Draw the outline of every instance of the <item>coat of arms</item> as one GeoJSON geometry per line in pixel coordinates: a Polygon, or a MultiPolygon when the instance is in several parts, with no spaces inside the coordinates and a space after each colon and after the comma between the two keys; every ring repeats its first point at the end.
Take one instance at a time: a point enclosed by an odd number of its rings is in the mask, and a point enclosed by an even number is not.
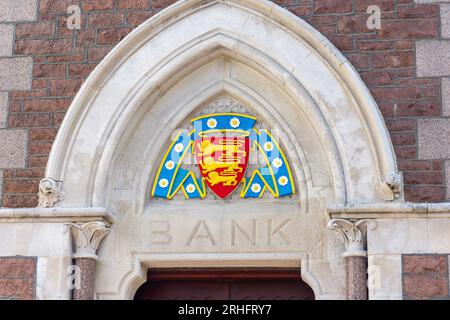
{"type": "Polygon", "coordinates": [[[187,199],[206,198],[206,185],[220,198],[225,198],[234,192],[240,185],[242,186],[240,194],[241,198],[260,198],[267,190],[275,197],[281,197],[295,194],[295,188],[290,166],[278,143],[267,130],[259,130],[255,129],[256,118],[247,114],[229,113],[220,113],[202,116],[191,120],[194,130],[190,133],[180,132],[171,144],[160,165],[153,186],[152,197],[171,199],[181,190],[187,199]],[[251,175],[247,176],[250,152],[259,152],[264,159],[265,165],[253,171],[251,175]],[[190,151],[193,154],[200,174],[196,175],[193,170],[188,170],[182,167],[182,161],[190,151]]]}

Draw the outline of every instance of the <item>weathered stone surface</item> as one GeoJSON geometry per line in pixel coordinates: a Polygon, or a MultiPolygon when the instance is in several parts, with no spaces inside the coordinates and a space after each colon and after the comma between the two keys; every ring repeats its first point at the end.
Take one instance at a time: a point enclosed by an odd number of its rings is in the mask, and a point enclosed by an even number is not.
{"type": "Polygon", "coordinates": [[[403,256],[403,268],[405,273],[434,273],[444,275],[448,272],[447,261],[447,257],[439,255],[413,255],[409,256],[403,256]]]}
{"type": "Polygon", "coordinates": [[[416,52],[417,74],[420,77],[446,76],[450,75],[450,64],[447,62],[450,61],[450,41],[430,40],[424,40],[416,42],[416,52]]]}
{"type": "Polygon", "coordinates": [[[445,170],[446,178],[447,192],[446,196],[447,200],[450,200],[450,160],[447,160],[445,163],[445,170]]]}
{"type": "Polygon", "coordinates": [[[2,142],[0,145],[0,154],[2,155],[0,158],[0,168],[21,168],[25,167],[25,163],[27,142],[27,132],[24,130],[0,130],[0,141],[2,142]]]}
{"type": "Polygon", "coordinates": [[[19,1],[15,0],[0,0],[0,21],[27,21],[34,20],[37,16],[37,8],[38,0],[23,0],[19,1]]]}
{"type": "Polygon", "coordinates": [[[414,2],[419,3],[446,3],[446,2],[450,3],[450,0],[414,0],[414,2]]]}
{"type": "Polygon", "coordinates": [[[76,265],[79,269],[81,274],[80,287],[74,290],[74,300],[93,300],[94,298],[95,272],[96,260],[88,258],[78,258],[74,260],[76,265]]]}
{"type": "Polygon", "coordinates": [[[441,25],[441,37],[446,38],[450,38],[450,4],[443,4],[441,5],[440,5],[441,25]]]}
{"type": "Polygon", "coordinates": [[[0,92],[0,128],[4,128],[6,124],[7,115],[8,111],[8,93],[4,92],[0,92]]]}
{"type": "Polygon", "coordinates": [[[435,277],[432,275],[418,275],[415,274],[406,276],[403,281],[403,293],[405,299],[422,299],[445,298],[448,296],[448,281],[447,277],[435,277]]]}
{"type": "Polygon", "coordinates": [[[34,298],[34,291],[35,283],[34,279],[27,278],[23,279],[19,278],[6,278],[4,279],[0,279],[0,299],[9,299],[26,300],[30,300],[34,298]]]}
{"type": "Polygon", "coordinates": [[[2,195],[3,185],[2,187],[3,181],[3,170],[0,170],[0,208],[2,208],[2,195]]]}
{"type": "Polygon", "coordinates": [[[419,159],[450,159],[450,119],[428,119],[418,121],[419,153],[419,159]]]}
{"type": "Polygon", "coordinates": [[[442,101],[443,115],[446,116],[450,116],[450,78],[443,78],[442,81],[442,101]]]}
{"type": "Polygon", "coordinates": [[[0,24],[0,56],[11,56],[12,54],[13,43],[14,35],[14,26],[11,24],[0,24]]]}
{"type": "Polygon", "coordinates": [[[31,89],[31,83],[32,67],[33,63],[32,58],[6,58],[0,59],[0,91],[15,90],[26,90],[31,89]]]}
{"type": "Polygon", "coordinates": [[[35,273],[36,269],[36,259],[32,258],[12,257],[10,258],[0,258],[0,278],[7,277],[11,278],[12,277],[33,277],[35,273]]]}

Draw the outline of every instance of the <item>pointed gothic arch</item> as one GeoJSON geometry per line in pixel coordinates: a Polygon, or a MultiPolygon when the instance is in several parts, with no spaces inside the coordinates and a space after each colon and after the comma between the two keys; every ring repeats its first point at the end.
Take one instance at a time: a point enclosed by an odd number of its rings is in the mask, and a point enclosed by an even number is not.
{"type": "MultiPolygon", "coordinates": [[[[343,284],[335,277],[343,272],[338,243],[326,234],[326,207],[331,204],[371,204],[394,199],[393,195],[384,178],[397,170],[392,145],[377,105],[356,71],[346,59],[327,39],[305,22],[270,1],[238,0],[183,0],[157,14],[130,34],[102,61],[79,91],[66,116],[53,146],[45,175],[63,182],[65,197],[57,206],[64,207],[105,207],[117,218],[111,235],[106,239],[99,256],[97,291],[100,298],[131,298],[145,277],[147,267],[179,265],[181,258],[183,266],[295,266],[301,263],[304,280],[314,289],[317,298],[343,297],[343,284]],[[299,248],[269,250],[263,246],[255,248],[255,252],[243,251],[232,253],[220,246],[211,251],[204,251],[204,247],[191,248],[184,254],[170,248],[166,251],[158,247],[155,252],[146,251],[147,243],[136,243],[142,240],[128,237],[130,233],[142,236],[149,232],[143,225],[152,221],[144,220],[137,224],[133,218],[155,216],[161,221],[164,207],[150,203],[149,192],[152,176],[170,134],[198,108],[221,94],[226,94],[244,103],[269,124],[283,128],[293,146],[289,152],[301,196],[290,202],[287,211],[295,215],[304,234],[293,241],[299,248]],[[111,272],[115,273],[116,279],[111,281],[111,272]]],[[[254,208],[267,211],[263,219],[268,219],[279,210],[278,204],[259,206],[255,201],[254,208]]],[[[197,203],[188,204],[193,211],[214,209],[214,202],[197,203]]],[[[232,210],[242,210],[242,204],[236,201],[232,210]]]]}

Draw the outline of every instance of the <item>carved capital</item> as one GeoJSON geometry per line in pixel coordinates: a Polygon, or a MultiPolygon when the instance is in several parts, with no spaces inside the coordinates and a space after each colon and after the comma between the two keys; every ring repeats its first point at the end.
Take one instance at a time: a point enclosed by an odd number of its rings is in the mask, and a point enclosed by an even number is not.
{"type": "Polygon", "coordinates": [[[391,197],[387,200],[395,200],[400,198],[402,190],[402,177],[398,172],[394,172],[383,178],[385,184],[391,193],[391,197]]]}
{"type": "Polygon", "coordinates": [[[55,203],[63,199],[63,194],[61,190],[62,182],[49,178],[45,178],[40,181],[39,188],[39,194],[38,192],[39,200],[38,207],[45,207],[43,208],[54,207],[55,203]]]}
{"type": "Polygon", "coordinates": [[[334,219],[329,221],[328,226],[329,229],[336,231],[342,236],[345,245],[346,251],[343,255],[344,257],[357,256],[367,256],[366,245],[367,226],[370,224],[370,227],[374,227],[375,222],[370,220],[359,220],[355,222],[349,220],[341,219],[334,219]]]}
{"type": "Polygon", "coordinates": [[[96,253],[101,241],[102,241],[111,230],[104,222],[89,222],[82,224],[65,224],[70,228],[74,241],[75,249],[74,258],[88,258],[97,259],[96,253]]]}

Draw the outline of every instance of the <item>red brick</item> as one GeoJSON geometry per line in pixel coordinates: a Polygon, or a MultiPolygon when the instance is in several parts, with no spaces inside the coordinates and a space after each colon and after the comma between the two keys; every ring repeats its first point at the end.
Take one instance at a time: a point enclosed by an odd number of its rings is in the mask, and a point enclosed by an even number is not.
{"type": "Polygon", "coordinates": [[[69,79],[63,79],[51,80],[50,85],[50,95],[53,96],[65,96],[70,97],[75,95],[81,86],[84,80],[85,79],[77,78],[71,78],[69,79]]]}
{"type": "Polygon", "coordinates": [[[405,161],[398,161],[398,166],[400,171],[425,171],[442,170],[442,164],[440,164],[438,160],[431,161],[411,160],[407,160],[405,161]]]}
{"type": "Polygon", "coordinates": [[[173,4],[179,0],[152,0],[152,7],[155,9],[163,9],[173,4]]]}
{"type": "Polygon", "coordinates": [[[80,76],[85,77],[89,76],[90,74],[97,65],[98,64],[70,64],[69,67],[69,76],[72,77],[76,77],[80,76]]]}
{"type": "Polygon", "coordinates": [[[21,300],[30,300],[34,299],[34,292],[35,284],[34,279],[0,279],[0,297],[5,298],[21,300]]]}
{"type": "Polygon", "coordinates": [[[11,257],[12,258],[0,258],[0,278],[9,277],[9,278],[14,277],[34,277],[36,270],[36,260],[33,258],[11,257]]]}
{"type": "Polygon", "coordinates": [[[449,289],[448,288],[448,277],[436,277],[428,275],[409,275],[404,277],[403,284],[403,294],[406,298],[411,299],[416,299],[420,300],[424,299],[443,298],[448,296],[449,289]]]}
{"type": "Polygon", "coordinates": [[[413,51],[400,51],[402,52],[376,53],[372,54],[372,64],[373,68],[390,68],[409,67],[414,66],[414,59],[415,59],[413,51]]]}
{"type": "Polygon", "coordinates": [[[404,117],[409,116],[413,117],[422,116],[440,116],[441,112],[440,101],[438,100],[432,100],[430,101],[406,102],[398,103],[396,110],[396,115],[404,117]]]}
{"type": "Polygon", "coordinates": [[[12,195],[4,194],[3,199],[3,205],[4,207],[15,208],[27,208],[36,207],[38,203],[38,198],[37,194],[38,190],[36,187],[36,190],[33,190],[32,194],[22,195],[12,195]]]}
{"type": "Polygon", "coordinates": [[[400,146],[405,145],[403,146],[411,145],[415,145],[416,143],[416,133],[414,132],[402,132],[400,133],[392,133],[391,135],[392,143],[395,145],[400,146]]]}
{"type": "Polygon", "coordinates": [[[404,255],[403,258],[403,271],[406,273],[433,273],[441,275],[446,275],[448,271],[447,262],[447,256],[439,255],[404,255]]]}
{"type": "Polygon", "coordinates": [[[394,42],[394,49],[397,50],[411,50],[415,48],[415,43],[414,41],[404,40],[399,40],[394,42]]]}
{"type": "Polygon", "coordinates": [[[46,167],[48,159],[48,155],[44,155],[42,156],[29,156],[28,161],[28,166],[31,168],[41,168],[46,167]]]}
{"type": "Polygon", "coordinates": [[[38,37],[46,36],[50,36],[54,34],[55,28],[55,23],[53,22],[38,22],[36,23],[20,23],[16,25],[16,37],[27,37],[40,36],[38,37]]]}
{"type": "Polygon", "coordinates": [[[29,144],[29,154],[32,155],[46,155],[50,153],[52,145],[52,142],[32,141],[29,144]]]}
{"type": "Polygon", "coordinates": [[[330,36],[329,39],[339,50],[344,51],[352,51],[354,46],[353,45],[353,39],[351,36],[343,35],[339,35],[337,36],[330,36]]]}
{"type": "Polygon", "coordinates": [[[356,49],[358,50],[365,51],[382,51],[389,50],[393,48],[393,42],[391,41],[381,41],[366,40],[362,41],[357,41],[356,45],[356,49]]]}
{"type": "Polygon", "coordinates": [[[414,146],[394,146],[394,148],[396,155],[398,159],[416,159],[417,157],[417,148],[414,146]]]}
{"type": "Polygon", "coordinates": [[[15,170],[15,177],[20,178],[38,178],[39,180],[45,176],[45,167],[41,167],[43,168],[35,168],[23,169],[19,169],[15,170]]]}
{"type": "Polygon", "coordinates": [[[114,5],[114,0],[83,0],[82,6],[82,10],[85,11],[108,10],[109,10],[113,9],[114,5]]]}
{"type": "Polygon", "coordinates": [[[358,69],[365,69],[369,68],[369,55],[361,53],[346,53],[345,55],[347,59],[351,62],[354,67],[358,69]]]}
{"type": "Polygon", "coordinates": [[[24,112],[45,112],[65,110],[68,108],[71,102],[71,99],[54,99],[49,98],[45,99],[24,100],[24,112]]]}
{"type": "Polygon", "coordinates": [[[444,174],[441,172],[405,172],[404,175],[404,180],[406,184],[411,185],[443,185],[444,183],[444,174]]]}
{"type": "Polygon", "coordinates": [[[376,5],[380,8],[382,12],[393,11],[395,8],[395,2],[392,0],[355,0],[355,8],[356,12],[367,12],[368,7],[372,5],[376,5]]]}
{"type": "Polygon", "coordinates": [[[39,184],[39,180],[15,180],[5,179],[4,182],[4,193],[7,194],[22,194],[31,193],[38,189],[39,184]]]}
{"type": "Polygon", "coordinates": [[[90,28],[95,27],[108,27],[121,26],[123,23],[124,17],[124,13],[97,13],[90,15],[89,20],[89,26],[90,28]]]}
{"type": "Polygon", "coordinates": [[[130,28],[108,28],[110,29],[105,29],[99,30],[98,35],[98,44],[101,45],[112,45],[116,44],[122,40],[126,35],[132,31],[132,29],[130,28]]]}
{"type": "Polygon", "coordinates": [[[141,24],[150,18],[155,13],[152,11],[148,11],[144,12],[140,11],[141,12],[128,12],[127,15],[127,23],[128,25],[133,27],[137,26],[141,24]]]}
{"type": "Polygon", "coordinates": [[[291,12],[297,16],[301,17],[308,16],[312,14],[313,10],[311,6],[296,6],[292,7],[288,7],[287,9],[291,12]]]}
{"type": "Polygon", "coordinates": [[[341,33],[373,33],[374,31],[370,29],[367,28],[367,15],[348,15],[340,17],[339,17],[337,25],[338,32],[341,33]]]}
{"type": "Polygon", "coordinates": [[[85,55],[84,50],[80,49],[73,50],[75,51],[79,51],[77,53],[73,53],[60,55],[48,56],[48,62],[80,62],[84,60],[85,59],[85,55]]]}
{"type": "Polygon", "coordinates": [[[90,47],[88,50],[88,61],[91,62],[98,62],[100,61],[112,50],[113,46],[103,46],[101,47],[90,47]]]}
{"type": "Polygon", "coordinates": [[[333,0],[316,0],[314,3],[314,13],[322,14],[323,13],[350,13],[353,11],[353,7],[352,0],[341,0],[337,1],[333,0]]]}
{"type": "Polygon", "coordinates": [[[406,185],[404,189],[406,201],[415,202],[417,203],[422,202],[441,202],[445,200],[445,187],[441,186],[412,186],[406,185]]]}
{"type": "Polygon", "coordinates": [[[364,71],[366,72],[361,72],[360,74],[365,83],[370,86],[371,85],[384,85],[391,84],[393,81],[392,77],[390,72],[385,71],[364,71]]]}
{"type": "Polygon", "coordinates": [[[63,64],[34,64],[33,69],[33,77],[37,78],[60,77],[65,77],[67,74],[67,66],[63,64]]]}
{"type": "Polygon", "coordinates": [[[29,137],[31,141],[41,141],[54,140],[56,136],[57,132],[57,129],[53,128],[40,128],[38,129],[30,129],[29,132],[29,137]]]}
{"type": "Polygon", "coordinates": [[[40,98],[45,97],[49,94],[48,93],[47,89],[36,89],[38,90],[20,91],[15,91],[10,94],[11,99],[20,98],[40,98]]]}
{"type": "Polygon", "coordinates": [[[149,8],[149,1],[147,0],[119,0],[117,5],[118,9],[128,10],[147,9],[149,8]]]}
{"type": "Polygon", "coordinates": [[[378,87],[376,88],[372,88],[371,91],[375,99],[383,100],[390,99],[414,99],[423,98],[421,95],[421,89],[416,87],[378,87]]]}
{"type": "Polygon", "coordinates": [[[58,127],[60,126],[64,118],[65,114],[65,112],[55,112],[53,115],[53,120],[52,118],[53,126],[58,127]]]}
{"type": "Polygon", "coordinates": [[[10,100],[9,105],[9,110],[10,114],[14,113],[18,113],[22,112],[23,108],[23,100],[10,100]]]}
{"type": "Polygon", "coordinates": [[[38,113],[34,114],[26,114],[10,115],[8,120],[9,127],[47,127],[50,125],[51,121],[51,114],[47,113],[38,113]]]}
{"type": "Polygon", "coordinates": [[[16,40],[16,54],[26,55],[43,54],[57,54],[69,52],[73,49],[73,40],[70,38],[62,38],[64,39],[40,40],[33,39],[21,40],[16,40]]]}
{"type": "Polygon", "coordinates": [[[314,26],[323,25],[334,25],[336,22],[337,21],[336,16],[330,15],[332,16],[313,16],[307,17],[304,19],[314,26]]]}
{"type": "Polygon", "coordinates": [[[79,30],[77,31],[76,40],[76,46],[79,47],[94,45],[96,40],[96,30],[94,29],[89,29],[85,30],[79,30]]]}
{"type": "Polygon", "coordinates": [[[435,18],[439,17],[439,7],[436,5],[420,5],[414,4],[416,5],[398,5],[398,18],[403,19],[416,19],[435,18]]]}
{"type": "Polygon", "coordinates": [[[79,5],[82,0],[39,0],[39,15],[41,20],[53,20],[59,15],[63,14],[67,14],[67,8],[71,5],[79,5]]]}
{"type": "Polygon", "coordinates": [[[436,38],[438,34],[439,25],[437,20],[424,19],[422,20],[407,20],[385,21],[382,22],[380,30],[378,30],[378,34],[380,38],[399,39],[417,39],[436,38]]]}

